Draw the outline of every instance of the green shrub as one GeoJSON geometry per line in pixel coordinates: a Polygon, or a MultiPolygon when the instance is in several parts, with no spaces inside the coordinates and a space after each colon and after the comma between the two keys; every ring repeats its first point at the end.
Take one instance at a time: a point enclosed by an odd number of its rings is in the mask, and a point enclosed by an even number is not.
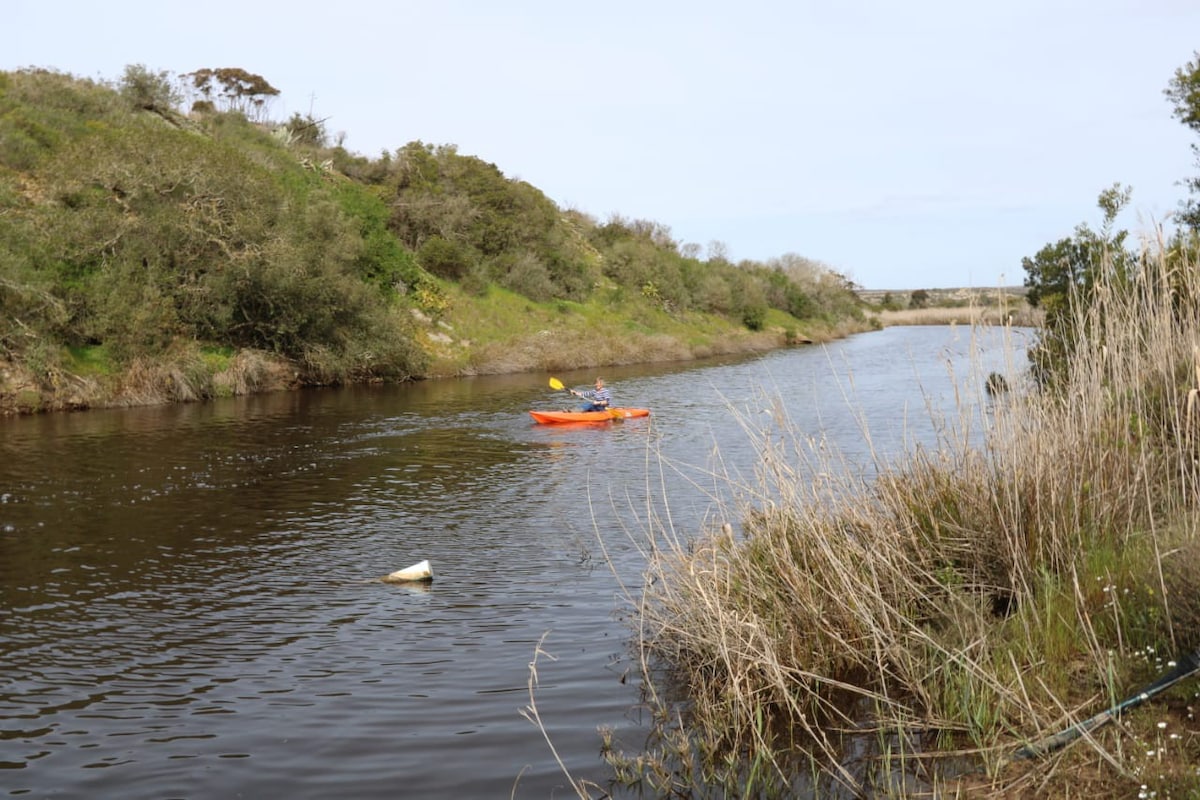
{"type": "Polygon", "coordinates": [[[433,236],[423,244],[417,254],[417,260],[420,266],[433,275],[450,280],[459,280],[468,274],[478,261],[467,245],[445,239],[440,236],[433,236]]]}
{"type": "Polygon", "coordinates": [[[501,275],[499,282],[503,286],[538,302],[544,302],[553,299],[556,294],[556,287],[547,268],[535,255],[526,252],[498,260],[497,267],[501,275]]]}
{"type": "Polygon", "coordinates": [[[134,108],[164,113],[175,110],[182,98],[180,91],[176,88],[168,72],[162,71],[155,73],[142,64],[126,65],[119,83],[119,92],[134,108]]]}

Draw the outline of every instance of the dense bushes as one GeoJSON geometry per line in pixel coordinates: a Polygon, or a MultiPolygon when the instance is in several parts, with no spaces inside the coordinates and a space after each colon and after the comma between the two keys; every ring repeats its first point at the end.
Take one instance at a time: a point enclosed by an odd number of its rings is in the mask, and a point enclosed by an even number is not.
{"type": "Polygon", "coordinates": [[[8,213],[0,215],[4,257],[0,305],[20,326],[0,339],[10,358],[33,352],[101,344],[118,364],[166,351],[177,339],[259,349],[306,363],[314,352],[322,352],[320,378],[337,380],[352,375],[414,375],[424,363],[401,314],[391,312],[399,293],[428,279],[386,228],[387,207],[364,188],[314,174],[255,128],[209,120],[182,126],[163,119],[161,103],[171,97],[158,76],[143,70],[125,74],[124,96],[138,110],[153,106],[161,115],[140,116],[115,99],[113,90],[52,73],[27,72],[4,74],[0,102],[7,131],[23,131],[21,136],[5,136],[0,147],[0,199],[8,213]]]}
{"type": "Polygon", "coordinates": [[[734,265],[720,255],[701,260],[695,248],[681,247],[663,224],[614,216],[602,223],[580,213],[562,213],[538,190],[526,183],[505,178],[496,167],[477,158],[460,155],[455,148],[413,142],[397,152],[391,177],[383,182],[394,195],[391,228],[403,243],[419,252],[419,261],[428,271],[456,281],[479,275],[535,299],[587,300],[603,281],[629,289],[619,297],[640,297],[673,314],[699,312],[731,317],[752,329],[762,328],[769,308],[802,319],[859,317],[859,304],[850,282],[819,264],[791,255],[774,264],[744,262],[734,265]]]}
{"type": "Polygon", "coordinates": [[[735,265],[718,255],[704,261],[694,255],[696,248],[678,245],[664,226],[644,221],[629,221],[615,216],[604,224],[591,227],[591,242],[602,255],[606,276],[618,284],[637,288],[641,294],[671,313],[695,311],[733,317],[753,331],[762,327],[770,308],[802,320],[862,319],[861,304],[850,281],[818,263],[789,254],[764,264],[747,260],[735,265]]]}

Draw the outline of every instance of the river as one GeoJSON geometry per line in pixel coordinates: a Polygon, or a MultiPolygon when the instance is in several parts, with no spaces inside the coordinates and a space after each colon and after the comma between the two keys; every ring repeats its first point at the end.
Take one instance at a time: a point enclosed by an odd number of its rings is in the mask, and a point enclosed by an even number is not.
{"type": "MultiPolygon", "coordinates": [[[[981,372],[1021,369],[1026,332],[976,336],[966,327],[907,327],[745,359],[604,369],[618,403],[651,408],[650,418],[583,426],[534,425],[527,409],[566,406],[573,398],[549,388],[546,375],[521,375],[281,393],[165,407],[94,411],[0,420],[0,790],[10,796],[157,798],[573,797],[555,752],[574,778],[606,783],[598,729],[605,727],[634,749],[644,733],[623,587],[636,593],[643,563],[638,544],[649,519],[687,534],[714,523],[715,471],[752,474],[756,456],[739,419],[766,419],[782,406],[797,429],[831,442],[869,473],[871,463],[937,441],[930,413],[952,408],[957,395],[979,395],[981,372]],[[423,559],[432,562],[434,581],[418,585],[385,584],[378,577],[423,559]],[[530,704],[531,663],[540,644],[533,698],[545,732],[520,713],[530,704]]],[[[557,374],[568,386],[587,387],[595,372],[557,374]]]]}

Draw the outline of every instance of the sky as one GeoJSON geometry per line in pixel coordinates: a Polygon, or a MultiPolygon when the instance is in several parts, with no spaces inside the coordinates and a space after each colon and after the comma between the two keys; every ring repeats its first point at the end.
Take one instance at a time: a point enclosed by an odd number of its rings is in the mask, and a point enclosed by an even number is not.
{"type": "Polygon", "coordinates": [[[1198,138],[1173,116],[1162,89],[1200,51],[1200,3],[1195,0],[908,0],[736,0],[610,0],[605,3],[471,0],[209,1],[198,5],[150,0],[6,0],[1,11],[0,70],[39,67],[114,82],[131,63],[178,75],[202,68],[239,67],[263,77],[281,92],[268,109],[274,120],[310,113],[350,150],[372,158],[413,141],[450,145],[542,190],[554,203],[604,221],[613,216],[659,223],[681,245],[762,262],[789,254],[817,260],[867,289],[986,288],[1022,284],[1021,260],[1084,224],[1099,228],[1098,195],[1118,181],[1134,191],[1120,225],[1136,236],[1153,237],[1187,193],[1178,182],[1200,172],[1192,147],[1198,138]]]}

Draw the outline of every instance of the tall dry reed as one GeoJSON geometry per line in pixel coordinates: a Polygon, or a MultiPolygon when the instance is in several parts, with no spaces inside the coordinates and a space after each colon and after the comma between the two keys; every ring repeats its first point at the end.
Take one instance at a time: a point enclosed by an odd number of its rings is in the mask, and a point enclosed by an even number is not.
{"type": "Polygon", "coordinates": [[[927,769],[951,753],[1002,783],[1020,778],[997,773],[1003,754],[1126,690],[1147,670],[1136,656],[1150,646],[1167,652],[1183,632],[1174,630],[1162,564],[1196,538],[1200,406],[1200,318],[1196,313],[1197,263],[1164,258],[1160,249],[1130,283],[1103,282],[1069,327],[1073,354],[1058,392],[1013,391],[991,399],[964,399],[959,420],[940,420],[940,445],[877,466],[879,478],[865,483],[841,457],[792,428],[781,408],[770,425],[745,424],[760,456],[758,475],[748,485],[729,478],[736,507],[719,510],[740,523],[695,536],[675,531],[667,524],[650,524],[647,576],[633,615],[650,703],[659,713],[660,759],[675,760],[674,768],[642,766],[637,778],[665,793],[711,785],[795,793],[798,768],[812,791],[853,794],[881,780],[892,794],[907,795],[913,762],[925,765],[921,786],[949,779],[927,769]],[[870,776],[853,757],[866,736],[873,743],[870,776]],[[979,404],[987,404],[986,430],[980,431],[979,404]]]}

